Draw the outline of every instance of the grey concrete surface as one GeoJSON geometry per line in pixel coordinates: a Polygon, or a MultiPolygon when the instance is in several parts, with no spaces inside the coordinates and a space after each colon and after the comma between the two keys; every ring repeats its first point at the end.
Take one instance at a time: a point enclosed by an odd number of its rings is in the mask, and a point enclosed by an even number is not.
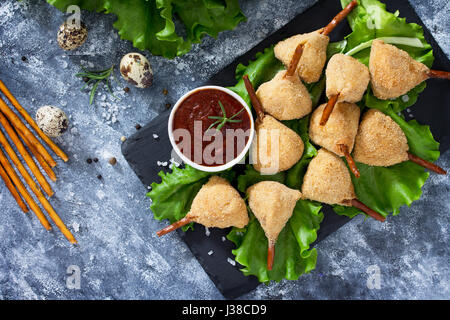
{"type": "MultiPolygon", "coordinates": [[[[184,92],[195,87],[315,2],[290,0],[249,0],[240,2],[249,20],[233,31],[221,33],[217,40],[208,38],[185,56],[170,61],[159,57],[148,56],[156,75],[154,86],[147,90],[132,89],[128,95],[123,93],[124,82],[114,89],[121,99],[115,102],[102,87],[94,105],[88,105],[88,94],[80,92],[81,82],[73,76],[82,65],[101,68],[118,64],[122,55],[134,50],[129,42],[120,40],[112,26],[115,17],[83,11],[83,18],[90,30],[88,42],[77,51],[69,53],[61,51],[55,42],[57,29],[64,19],[64,15],[43,1],[1,0],[0,5],[0,77],[32,115],[42,105],[57,105],[65,110],[71,121],[69,132],[55,141],[70,155],[70,163],[59,162],[56,172],[59,180],[53,184],[56,193],[51,202],[79,241],[79,246],[71,246],[58,231],[46,232],[35,217],[21,212],[4,186],[0,182],[0,299],[219,299],[223,298],[183,242],[174,233],[158,240],[154,233],[163,225],[153,219],[145,195],[146,191],[120,154],[120,137],[131,135],[135,130],[135,124],[146,124],[184,92]],[[81,269],[81,288],[77,290],[66,288],[67,270],[73,264],[81,269]],[[108,159],[113,156],[119,160],[117,166],[108,165],[108,159]],[[85,159],[99,157],[99,163],[88,164],[85,159]],[[164,87],[169,89],[168,96],[161,94],[164,87]],[[100,173],[104,180],[96,179],[100,173]]],[[[382,224],[359,217],[318,245],[319,256],[316,270],[298,280],[262,285],[242,298],[256,299],[450,299],[448,233],[450,204],[449,195],[450,182],[448,177],[433,175],[424,186],[422,198],[382,224]],[[381,289],[367,289],[368,266],[378,266],[381,273],[381,289]]],[[[446,0],[411,0],[412,4],[446,54],[450,55],[450,3],[446,0]]],[[[439,165],[449,168],[450,156],[449,151],[439,159],[439,165]]]]}

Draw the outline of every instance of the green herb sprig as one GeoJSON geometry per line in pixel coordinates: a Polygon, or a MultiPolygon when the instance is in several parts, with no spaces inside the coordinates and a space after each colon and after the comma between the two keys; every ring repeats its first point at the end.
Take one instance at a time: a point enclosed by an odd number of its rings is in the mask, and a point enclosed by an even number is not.
{"type": "Polygon", "coordinates": [[[243,108],[238,112],[229,118],[227,117],[225,109],[221,101],[219,101],[219,105],[221,109],[222,112],[222,116],[208,116],[209,119],[217,119],[217,121],[216,121],[209,126],[207,130],[209,130],[213,128],[213,127],[217,125],[216,130],[220,131],[223,126],[228,122],[229,123],[238,123],[243,121],[241,119],[237,120],[233,119],[238,116],[246,108],[243,108]]]}
{"type": "Polygon", "coordinates": [[[74,76],[82,78],[87,78],[88,80],[84,86],[79,90],[83,91],[89,84],[94,83],[91,89],[90,94],[90,98],[89,102],[91,106],[92,105],[96,92],[100,83],[104,82],[110,94],[116,99],[118,99],[112,92],[109,79],[110,79],[111,75],[117,83],[119,83],[116,78],[114,74],[114,65],[109,68],[105,70],[95,71],[88,71],[82,67],[83,72],[79,72],[74,76]]]}

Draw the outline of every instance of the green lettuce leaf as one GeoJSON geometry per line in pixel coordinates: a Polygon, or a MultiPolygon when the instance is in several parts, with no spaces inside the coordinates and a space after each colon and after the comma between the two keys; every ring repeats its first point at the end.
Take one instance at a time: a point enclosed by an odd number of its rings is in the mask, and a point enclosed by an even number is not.
{"type": "Polygon", "coordinates": [[[198,43],[204,35],[208,34],[215,37],[222,31],[234,29],[240,22],[244,21],[245,17],[241,11],[237,0],[126,0],[46,0],[52,5],[63,11],[70,5],[77,5],[82,9],[114,14],[118,17],[114,25],[118,31],[121,38],[132,41],[134,46],[141,50],[149,50],[155,55],[160,55],[167,58],[171,58],[185,54],[190,50],[192,43],[198,43]],[[178,16],[186,28],[186,39],[177,34],[173,18],[174,14],[178,16]]]}
{"type": "MultiPolygon", "coordinates": [[[[348,15],[347,19],[353,32],[346,37],[347,44],[345,52],[367,41],[382,37],[401,37],[416,38],[422,43],[423,47],[421,48],[402,45],[396,45],[400,48],[406,51],[416,60],[425,64],[430,67],[434,60],[431,47],[425,40],[422,27],[414,23],[407,23],[405,18],[399,17],[399,12],[391,13],[386,10],[386,5],[380,1],[374,0],[358,0],[359,5],[348,15]]],[[[370,47],[355,54],[354,57],[363,63],[368,65],[370,53],[370,47]]],[[[352,1],[350,0],[340,0],[343,8],[352,1]]]]}
{"type": "MultiPolygon", "coordinates": [[[[162,171],[158,172],[162,180],[160,184],[155,182],[151,185],[152,190],[147,195],[152,201],[150,208],[154,214],[154,218],[158,220],[168,219],[171,224],[183,218],[189,211],[194,198],[202,186],[213,173],[205,172],[196,169],[188,165],[183,170],[174,166],[172,172],[166,174],[162,171]]],[[[188,229],[185,226],[184,230],[188,229]]]]}
{"type": "Polygon", "coordinates": [[[274,181],[284,183],[286,176],[286,172],[280,172],[276,174],[272,175],[262,175],[254,169],[252,165],[247,165],[244,173],[238,177],[238,190],[243,193],[246,193],[247,188],[259,182],[264,181],[274,181]]]}

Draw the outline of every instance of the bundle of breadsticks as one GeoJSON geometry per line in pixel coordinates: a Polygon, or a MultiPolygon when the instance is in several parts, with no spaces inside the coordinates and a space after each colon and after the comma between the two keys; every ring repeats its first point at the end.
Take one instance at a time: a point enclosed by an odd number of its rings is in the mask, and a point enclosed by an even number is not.
{"type": "Polygon", "coordinates": [[[50,198],[54,193],[46,178],[35,161],[37,161],[49,179],[56,182],[56,175],[52,169],[57,163],[40,141],[6,102],[9,101],[16,111],[28,124],[56,155],[67,163],[68,157],[49,137],[45,135],[32,118],[11,93],[4,83],[0,79],[0,89],[4,97],[0,93],[0,176],[20,207],[25,213],[29,212],[29,208],[34,212],[43,226],[48,230],[52,228],[47,218],[27,189],[25,185],[31,190],[50,218],[70,242],[76,244],[76,240],[53,208],[43,192],[50,198]],[[16,149],[32,174],[26,169],[19,156],[11,145],[10,140],[15,145],[16,149]],[[15,170],[19,172],[26,184],[24,184],[15,170]],[[33,179],[33,175],[38,184],[33,179]]]}

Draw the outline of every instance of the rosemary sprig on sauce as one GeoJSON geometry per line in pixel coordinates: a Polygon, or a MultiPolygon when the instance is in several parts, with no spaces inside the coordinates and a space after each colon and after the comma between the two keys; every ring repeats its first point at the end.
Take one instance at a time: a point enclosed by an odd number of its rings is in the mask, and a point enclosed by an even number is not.
{"type": "Polygon", "coordinates": [[[208,127],[207,131],[211,129],[215,126],[217,125],[216,130],[220,131],[224,125],[228,122],[229,123],[238,123],[243,121],[241,119],[237,120],[233,119],[238,116],[245,108],[243,108],[238,112],[229,118],[227,117],[225,109],[221,101],[219,101],[219,105],[221,109],[222,113],[222,116],[208,116],[209,119],[218,119],[208,127]]]}
{"type": "Polygon", "coordinates": [[[116,99],[118,99],[112,92],[109,80],[111,75],[118,84],[118,82],[114,74],[114,65],[109,68],[105,70],[95,71],[89,71],[83,68],[82,67],[83,72],[78,73],[74,76],[87,79],[86,83],[81,89],[81,91],[85,89],[89,84],[94,83],[91,89],[90,94],[90,99],[89,103],[92,105],[96,92],[100,83],[104,82],[110,94],[116,99]]]}

